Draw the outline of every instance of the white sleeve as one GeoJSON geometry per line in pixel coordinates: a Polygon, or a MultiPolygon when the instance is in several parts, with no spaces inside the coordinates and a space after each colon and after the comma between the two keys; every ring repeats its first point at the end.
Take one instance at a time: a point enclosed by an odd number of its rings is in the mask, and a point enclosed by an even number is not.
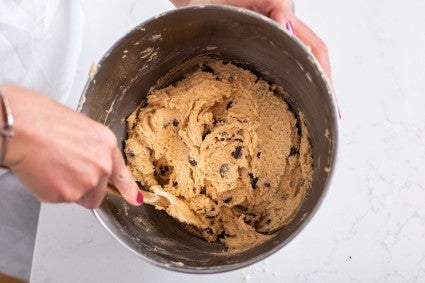
{"type": "Polygon", "coordinates": [[[69,96],[76,72],[82,47],[84,24],[84,17],[80,0],[46,0],[42,1],[32,0],[19,1],[15,0],[0,1],[0,83],[13,83],[39,91],[61,102],[65,102],[69,96]]]}

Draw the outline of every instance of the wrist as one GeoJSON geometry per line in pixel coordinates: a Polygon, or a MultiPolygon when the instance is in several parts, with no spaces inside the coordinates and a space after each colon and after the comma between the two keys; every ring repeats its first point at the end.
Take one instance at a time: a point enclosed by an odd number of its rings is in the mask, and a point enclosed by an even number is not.
{"type": "Polygon", "coordinates": [[[4,93],[0,87],[0,141],[1,139],[0,148],[0,166],[6,166],[6,156],[8,149],[9,141],[14,135],[13,127],[14,125],[14,120],[12,110],[9,101],[4,93]]]}
{"type": "MultiPolygon", "coordinates": [[[[0,125],[3,125],[4,121],[5,122],[3,106],[2,105],[0,101],[0,125]]],[[[4,143],[4,139],[1,135],[0,137],[0,151],[2,150],[4,143]]],[[[0,87],[0,91],[2,91],[1,85],[0,87]]],[[[2,165],[3,164],[0,164],[0,168],[2,165]]]]}
{"type": "Polygon", "coordinates": [[[16,130],[16,123],[17,113],[16,109],[17,101],[17,93],[20,88],[10,85],[1,85],[0,90],[4,98],[6,98],[6,102],[8,105],[8,113],[5,112],[4,103],[5,101],[0,101],[0,126],[3,130],[3,135],[0,135],[0,154],[1,156],[2,150],[6,149],[4,159],[1,166],[11,169],[14,164],[17,163],[17,157],[15,153],[14,154],[16,146],[15,144],[16,140],[15,136],[16,130]],[[8,136],[5,140],[4,136],[4,131],[8,136]],[[8,119],[7,114],[11,115],[8,119]],[[9,122],[9,128],[7,126],[9,122]]]}

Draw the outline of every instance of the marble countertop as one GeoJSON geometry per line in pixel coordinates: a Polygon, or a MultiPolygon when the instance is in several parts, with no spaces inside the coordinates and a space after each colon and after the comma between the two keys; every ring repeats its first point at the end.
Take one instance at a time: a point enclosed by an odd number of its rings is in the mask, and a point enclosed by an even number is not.
{"type": "MultiPolygon", "coordinates": [[[[311,26],[327,42],[330,51],[336,89],[342,114],[340,126],[339,155],[332,184],[317,214],[302,232],[283,249],[261,262],[246,268],[222,274],[208,275],[192,275],[173,272],[155,267],[137,258],[118,244],[95,219],[91,212],[75,205],[42,205],[40,215],[30,282],[285,282],[425,282],[425,276],[425,133],[425,38],[422,31],[425,26],[425,0],[414,0],[401,2],[396,0],[372,1],[298,0],[295,5],[298,16],[311,26]]],[[[84,43],[78,73],[73,89],[74,96],[68,101],[68,105],[75,107],[87,77],[87,71],[93,60],[99,60],[108,48],[132,27],[151,16],[172,8],[168,1],[108,1],[93,0],[82,2],[86,17],[84,43]]]]}

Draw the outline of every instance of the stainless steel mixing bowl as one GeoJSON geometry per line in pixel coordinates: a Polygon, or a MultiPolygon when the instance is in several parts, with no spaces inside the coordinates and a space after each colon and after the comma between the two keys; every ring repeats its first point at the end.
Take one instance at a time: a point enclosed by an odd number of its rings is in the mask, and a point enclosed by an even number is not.
{"type": "Polygon", "coordinates": [[[94,211],[97,218],[115,239],[141,258],[156,265],[173,270],[196,273],[211,273],[227,271],[249,265],[262,259],[279,250],[298,234],[315,213],[325,193],[334,165],[337,136],[337,117],[330,87],[316,61],[300,41],[294,38],[276,23],[254,12],[226,6],[201,6],[171,11],[153,18],[133,29],[113,46],[101,61],[98,71],[88,82],[81,98],[79,110],[88,116],[110,127],[116,135],[121,146],[126,137],[126,119],[135,108],[144,101],[151,87],[159,88],[174,82],[206,56],[222,59],[251,70],[259,76],[284,88],[288,93],[287,101],[295,111],[302,110],[311,136],[314,164],[314,172],[312,188],[293,221],[268,242],[240,253],[228,254],[219,252],[225,247],[219,243],[209,243],[188,233],[182,225],[163,212],[146,205],[131,207],[118,197],[108,196],[99,208],[94,211]]]}

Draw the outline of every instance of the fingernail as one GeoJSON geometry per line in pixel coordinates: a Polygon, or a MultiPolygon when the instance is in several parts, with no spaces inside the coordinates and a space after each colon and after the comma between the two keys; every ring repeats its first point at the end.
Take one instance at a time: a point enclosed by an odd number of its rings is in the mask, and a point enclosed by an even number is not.
{"type": "Polygon", "coordinates": [[[143,196],[141,192],[139,191],[137,195],[137,199],[136,199],[138,204],[141,204],[143,201],[143,196]]]}
{"type": "Polygon", "coordinates": [[[285,26],[288,31],[293,35],[295,35],[295,30],[293,26],[291,21],[290,20],[286,22],[285,26]]]}

